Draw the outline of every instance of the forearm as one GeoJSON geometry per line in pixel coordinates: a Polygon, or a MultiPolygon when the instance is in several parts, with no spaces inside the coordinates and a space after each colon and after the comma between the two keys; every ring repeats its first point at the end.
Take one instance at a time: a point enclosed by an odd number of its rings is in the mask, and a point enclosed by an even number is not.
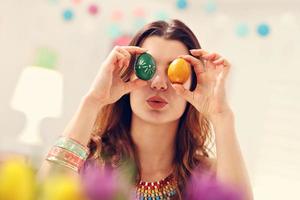
{"type": "MultiPolygon", "coordinates": [[[[91,99],[85,96],[81,101],[79,106],[73,117],[67,125],[65,129],[62,134],[63,136],[72,138],[80,143],[85,146],[87,146],[90,139],[94,124],[98,114],[100,107],[96,105],[96,102],[91,99]]],[[[45,159],[39,171],[39,178],[42,179],[53,173],[57,173],[57,172],[66,174],[75,175],[76,177],[76,172],[68,168],[46,160],[45,159]]]]}
{"type": "Polygon", "coordinates": [[[217,176],[219,180],[223,181],[238,187],[243,191],[245,195],[245,199],[252,200],[253,198],[251,186],[246,167],[235,132],[234,121],[234,116],[232,112],[228,110],[228,112],[217,115],[211,118],[211,121],[214,129],[216,142],[217,162],[216,170],[217,176]]]}
{"type": "Polygon", "coordinates": [[[73,117],[66,127],[62,134],[63,136],[70,137],[75,140],[81,143],[82,145],[87,146],[88,143],[91,137],[91,134],[93,130],[94,124],[96,120],[98,113],[101,108],[93,99],[88,97],[84,97],[81,101],[78,109],[73,117]]]}

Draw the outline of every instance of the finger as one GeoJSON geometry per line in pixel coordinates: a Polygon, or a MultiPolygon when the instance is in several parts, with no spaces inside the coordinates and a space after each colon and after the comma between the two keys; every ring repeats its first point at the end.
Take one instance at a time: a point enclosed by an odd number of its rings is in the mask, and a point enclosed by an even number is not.
{"type": "Polygon", "coordinates": [[[184,87],[183,85],[179,84],[171,84],[174,89],[176,93],[177,94],[183,97],[184,99],[192,104],[193,100],[193,92],[192,92],[189,90],[185,88],[184,87]]]}
{"type": "Polygon", "coordinates": [[[119,49],[120,53],[122,53],[129,61],[131,57],[131,54],[125,49],[121,48],[119,49]]]}
{"type": "Polygon", "coordinates": [[[119,52],[123,54],[126,58],[130,59],[131,58],[131,54],[126,50],[122,48],[117,49],[119,52]]]}
{"type": "Polygon", "coordinates": [[[117,63],[118,61],[118,67],[119,67],[123,68],[124,64],[124,60],[126,60],[126,58],[123,54],[118,51],[116,53],[117,63]]]}
{"type": "Polygon", "coordinates": [[[127,68],[129,65],[131,57],[131,54],[127,51],[124,49],[120,48],[119,50],[118,48],[118,52],[122,53],[125,57],[125,59],[123,63],[124,63],[124,67],[127,68]]]}
{"type": "Polygon", "coordinates": [[[205,71],[203,63],[201,62],[202,61],[190,55],[180,55],[179,57],[184,59],[192,65],[197,76],[201,73],[203,73],[205,71]]]}
{"type": "Polygon", "coordinates": [[[190,55],[181,55],[177,57],[182,58],[190,63],[191,65],[196,66],[198,67],[194,70],[200,73],[203,72],[204,72],[204,68],[203,68],[201,60],[190,55]]]}
{"type": "Polygon", "coordinates": [[[142,80],[137,78],[138,79],[135,79],[125,83],[125,87],[124,92],[127,93],[128,93],[134,90],[147,85],[147,81],[142,80]]]}
{"type": "Polygon", "coordinates": [[[215,60],[220,58],[221,56],[219,54],[215,53],[210,53],[208,54],[202,56],[202,57],[207,60],[215,60]]]}
{"type": "Polygon", "coordinates": [[[218,59],[214,61],[213,60],[213,65],[214,63],[217,67],[218,65],[218,68],[224,68],[225,72],[226,71],[230,70],[228,68],[230,67],[230,63],[224,58],[222,57],[218,59]]]}
{"type": "Polygon", "coordinates": [[[191,49],[190,51],[192,55],[202,57],[204,55],[208,54],[208,52],[206,50],[202,49],[191,49]]]}
{"type": "Polygon", "coordinates": [[[222,64],[218,65],[221,72],[220,76],[220,80],[224,85],[224,83],[226,80],[230,70],[231,66],[229,62],[225,59],[224,58],[224,62],[222,64]]]}
{"type": "Polygon", "coordinates": [[[147,49],[136,46],[124,46],[121,48],[123,48],[127,51],[132,54],[139,54],[143,53],[147,51],[147,49]]]}
{"type": "Polygon", "coordinates": [[[213,61],[214,64],[219,65],[224,63],[225,59],[222,57],[219,58],[213,61]]]}
{"type": "Polygon", "coordinates": [[[223,77],[226,78],[230,70],[231,66],[231,64],[225,59],[223,63],[224,68],[223,69],[223,77]]]}
{"type": "Polygon", "coordinates": [[[227,59],[224,59],[223,65],[225,66],[223,67],[231,67],[231,65],[227,59]]]}

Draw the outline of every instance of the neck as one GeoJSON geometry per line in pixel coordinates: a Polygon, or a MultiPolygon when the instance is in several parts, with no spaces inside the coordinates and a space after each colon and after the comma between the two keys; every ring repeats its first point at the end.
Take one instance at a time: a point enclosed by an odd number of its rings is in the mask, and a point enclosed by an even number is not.
{"type": "Polygon", "coordinates": [[[146,122],[140,118],[133,115],[131,125],[131,134],[134,142],[137,148],[139,158],[140,162],[141,172],[141,179],[144,181],[153,182],[164,178],[172,172],[173,168],[173,163],[175,152],[175,141],[176,133],[178,125],[178,121],[162,124],[153,124],[146,122]]]}

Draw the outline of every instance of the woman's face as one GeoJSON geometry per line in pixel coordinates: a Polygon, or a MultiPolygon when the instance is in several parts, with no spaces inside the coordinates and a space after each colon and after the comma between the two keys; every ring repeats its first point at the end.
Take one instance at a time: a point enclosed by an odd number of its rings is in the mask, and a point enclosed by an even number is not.
{"type": "MultiPolygon", "coordinates": [[[[143,42],[142,47],[147,49],[149,54],[151,54],[155,61],[156,65],[156,72],[153,77],[149,80],[147,85],[139,89],[135,90],[130,93],[130,103],[133,114],[134,115],[147,122],[157,124],[165,123],[174,121],[179,119],[182,115],[185,109],[187,103],[181,96],[177,95],[175,91],[172,87],[167,75],[168,67],[170,63],[180,55],[184,55],[189,54],[188,50],[182,42],[175,40],[168,40],[158,36],[150,36],[143,42]],[[159,108],[162,104],[158,104],[149,102],[148,99],[154,96],[159,96],[167,102],[163,107],[159,108]]],[[[189,78],[183,85],[186,89],[189,89],[191,85],[191,74],[189,78]]],[[[134,72],[131,77],[131,80],[137,78],[134,72]]]]}

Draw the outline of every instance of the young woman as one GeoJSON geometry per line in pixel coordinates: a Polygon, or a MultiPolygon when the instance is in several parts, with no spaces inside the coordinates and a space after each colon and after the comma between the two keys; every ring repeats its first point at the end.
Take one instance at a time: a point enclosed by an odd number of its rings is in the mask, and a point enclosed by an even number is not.
{"type": "Polygon", "coordinates": [[[155,184],[164,179],[173,180],[169,182],[175,183],[175,189],[169,196],[175,199],[183,198],[183,191],[188,179],[196,168],[214,172],[218,179],[240,188],[244,193],[244,199],[253,199],[249,179],[236,136],[234,124],[234,114],[227,101],[225,83],[231,64],[223,57],[217,53],[211,53],[201,48],[197,39],[193,33],[185,24],[178,20],[173,20],[168,23],[164,21],[157,21],[146,25],[134,36],[129,46],[115,46],[103,63],[90,89],[82,99],[81,103],[76,113],[64,131],[64,140],[55,146],[56,150],[50,152],[40,171],[41,176],[49,174],[55,165],[63,166],[66,171],[78,170],[79,164],[87,158],[89,146],[89,157],[101,160],[103,164],[118,168],[126,158],[133,160],[137,168],[137,190],[140,183],[155,184]],[[182,58],[190,64],[192,73],[187,81],[183,84],[171,84],[167,74],[169,64],[176,58],[182,58]],[[134,64],[136,57],[145,52],[149,53],[154,58],[156,66],[156,72],[150,80],[145,81],[138,78],[134,72],[134,64]],[[214,131],[216,146],[216,159],[209,158],[208,140],[214,131]],[[80,162],[72,162],[72,158],[64,150],[75,153],[74,148],[69,148],[71,144],[77,146],[78,155],[85,151],[85,156],[79,157],[80,162]]]}

